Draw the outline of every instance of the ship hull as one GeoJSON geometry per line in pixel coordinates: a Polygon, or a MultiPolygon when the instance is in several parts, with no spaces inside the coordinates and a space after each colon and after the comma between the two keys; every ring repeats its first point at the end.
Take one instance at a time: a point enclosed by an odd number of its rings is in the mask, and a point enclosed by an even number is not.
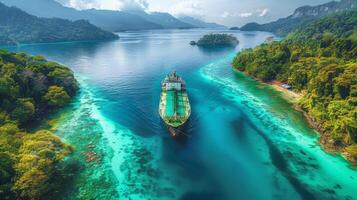
{"type": "Polygon", "coordinates": [[[186,87],[185,83],[182,78],[173,73],[173,74],[167,76],[162,84],[162,89],[160,97],[159,109],[159,113],[162,119],[168,128],[171,135],[175,137],[182,134],[179,133],[184,133],[182,130],[189,118],[191,114],[191,109],[188,96],[186,91],[186,87]]]}
{"type": "MultiPolygon", "coordinates": [[[[184,92],[181,94],[184,96],[185,100],[184,106],[185,108],[185,114],[182,116],[173,116],[175,117],[165,115],[167,107],[167,96],[166,92],[162,92],[160,99],[160,103],[159,112],[161,117],[163,121],[170,130],[179,130],[175,132],[180,132],[185,126],[185,125],[189,119],[189,118],[191,114],[191,110],[187,94],[188,93],[184,92]]],[[[175,135],[179,135],[177,134],[172,134],[175,135]]],[[[173,132],[175,131],[171,131],[169,132],[173,132]]]]}
{"type": "Polygon", "coordinates": [[[173,127],[171,126],[166,124],[168,130],[171,136],[175,138],[179,138],[180,136],[180,138],[188,136],[185,131],[186,131],[186,126],[187,122],[185,122],[185,123],[178,127],[173,127]]]}

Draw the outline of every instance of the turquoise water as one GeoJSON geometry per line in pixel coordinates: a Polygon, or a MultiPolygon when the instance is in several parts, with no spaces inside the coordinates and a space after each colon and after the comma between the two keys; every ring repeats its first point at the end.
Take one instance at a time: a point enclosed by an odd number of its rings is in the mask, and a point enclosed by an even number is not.
{"type": "Polygon", "coordinates": [[[174,116],[175,102],[175,98],[176,92],[174,91],[167,91],[166,94],[166,111],[165,116],[172,117],[174,116]]]}
{"type": "Polygon", "coordinates": [[[182,93],[181,92],[173,91],[167,91],[166,94],[166,111],[165,116],[172,117],[174,117],[175,111],[176,109],[177,111],[176,115],[177,114],[179,116],[184,116],[185,112],[183,101],[182,93]]]}
{"type": "Polygon", "coordinates": [[[357,171],[352,169],[342,157],[325,153],[318,144],[318,135],[308,126],[301,113],[294,111],[289,103],[282,99],[280,93],[245,76],[231,70],[230,65],[235,53],[245,48],[253,47],[261,43],[272,34],[260,32],[231,32],[241,41],[236,49],[224,49],[208,50],[190,46],[189,41],[197,39],[210,30],[179,30],[175,31],[154,31],[121,33],[121,40],[108,42],[29,45],[17,47],[7,47],[11,50],[45,55],[50,59],[68,65],[74,70],[81,85],[81,92],[71,107],[63,113],[63,118],[56,133],[77,149],[72,158],[81,162],[81,166],[72,182],[67,185],[63,199],[226,199],[230,200],[253,199],[357,199],[357,171]],[[185,79],[192,108],[192,115],[185,131],[189,136],[186,141],[175,141],[169,134],[159,116],[158,108],[162,78],[174,69],[185,79]],[[88,152],[95,156],[93,161],[86,162],[88,152]]]}

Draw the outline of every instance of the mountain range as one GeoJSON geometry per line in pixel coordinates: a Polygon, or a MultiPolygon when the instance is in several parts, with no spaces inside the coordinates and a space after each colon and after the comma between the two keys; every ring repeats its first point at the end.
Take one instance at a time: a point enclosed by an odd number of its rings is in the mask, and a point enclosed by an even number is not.
{"type": "Polygon", "coordinates": [[[0,1],[9,6],[14,6],[19,8],[32,15],[40,17],[53,18],[53,17],[71,20],[77,20],[84,19],[97,26],[105,30],[115,32],[133,30],[160,29],[178,29],[201,28],[221,28],[221,25],[210,23],[206,23],[198,19],[186,21],[178,19],[168,13],[156,12],[149,13],[142,11],[122,11],[100,10],[95,9],[79,10],[65,6],[54,0],[0,0],[0,1]]]}
{"type": "Polygon", "coordinates": [[[57,18],[40,18],[29,14],[15,7],[9,7],[1,3],[0,4],[0,44],[11,45],[25,43],[34,43],[74,41],[103,40],[119,38],[118,36],[110,32],[101,29],[91,24],[86,20],[79,20],[73,21],[57,18]]]}
{"type": "Polygon", "coordinates": [[[206,22],[196,18],[188,16],[182,16],[178,18],[181,21],[186,23],[191,24],[197,27],[202,28],[227,28],[226,26],[215,23],[206,22]]]}
{"type": "Polygon", "coordinates": [[[300,7],[295,10],[293,14],[285,18],[282,18],[276,21],[264,24],[260,24],[253,22],[254,23],[249,23],[241,27],[240,30],[247,31],[262,31],[273,32],[279,35],[283,36],[312,21],[318,19],[327,15],[341,11],[350,9],[357,5],[357,0],[343,0],[339,1],[332,1],[321,5],[315,6],[306,6],[300,7]]]}

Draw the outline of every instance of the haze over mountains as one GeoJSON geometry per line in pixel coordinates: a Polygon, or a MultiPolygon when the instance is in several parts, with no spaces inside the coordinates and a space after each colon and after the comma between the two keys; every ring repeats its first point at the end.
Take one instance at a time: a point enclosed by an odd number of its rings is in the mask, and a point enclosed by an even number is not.
{"type": "Polygon", "coordinates": [[[146,12],[139,10],[137,11],[126,11],[126,13],[128,13],[139,16],[146,20],[155,24],[159,24],[160,25],[164,28],[166,29],[185,28],[195,28],[197,27],[193,25],[188,23],[183,22],[178,19],[174,17],[170,14],[169,13],[157,12],[146,13],[146,12]]]}
{"type": "Polygon", "coordinates": [[[197,27],[208,28],[226,28],[226,26],[215,23],[213,23],[205,22],[196,18],[188,16],[182,16],[178,18],[179,20],[189,24],[191,24],[197,27]]]}
{"type": "Polygon", "coordinates": [[[330,14],[345,10],[350,9],[355,6],[357,6],[357,0],[342,0],[340,1],[332,1],[325,4],[320,5],[316,6],[304,6],[296,9],[294,13],[286,18],[282,18],[276,21],[264,24],[253,23],[249,23],[241,27],[240,30],[247,31],[264,31],[273,32],[279,35],[285,35],[306,24],[314,20],[330,14]]]}
{"type": "Polygon", "coordinates": [[[1,3],[0,4],[0,44],[12,45],[16,44],[29,43],[60,42],[69,41],[80,41],[99,40],[116,39],[118,36],[110,32],[101,29],[91,24],[85,20],[79,20],[73,21],[57,18],[40,18],[29,14],[15,7],[9,7],[1,3]]]}
{"type": "MultiPolygon", "coordinates": [[[[16,44],[27,43],[50,42],[112,39],[118,36],[109,32],[115,32],[133,30],[168,29],[212,28],[226,28],[225,26],[214,23],[208,23],[192,17],[186,16],[175,17],[168,13],[164,12],[148,12],[141,10],[132,10],[120,11],[91,9],[81,10],[64,6],[55,0],[0,0],[0,1],[7,5],[1,5],[0,22],[0,44],[16,44]],[[12,9],[6,6],[15,6],[12,9]]],[[[265,24],[250,23],[239,29],[246,31],[265,31],[272,32],[283,36],[314,20],[333,13],[351,8],[357,5],[357,0],[343,0],[339,1],[334,1],[316,6],[304,6],[299,8],[291,15],[273,22],[265,24]]]]}
{"type": "Polygon", "coordinates": [[[19,8],[30,14],[40,17],[52,18],[53,17],[62,18],[72,20],[77,20],[84,19],[89,20],[89,22],[105,30],[114,32],[132,30],[161,29],[177,29],[200,28],[220,28],[223,26],[212,23],[207,23],[197,19],[188,21],[184,21],[176,18],[168,13],[155,12],[151,13],[147,13],[143,11],[116,11],[92,9],[84,10],[77,10],[73,8],[66,7],[54,0],[0,0],[2,2],[9,6],[14,6],[19,8]]]}

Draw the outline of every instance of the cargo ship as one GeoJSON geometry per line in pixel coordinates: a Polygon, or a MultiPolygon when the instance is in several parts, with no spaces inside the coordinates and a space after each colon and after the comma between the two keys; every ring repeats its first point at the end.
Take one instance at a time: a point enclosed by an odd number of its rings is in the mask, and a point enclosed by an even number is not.
{"type": "Polygon", "coordinates": [[[174,72],[165,77],[162,83],[161,88],[161,92],[159,109],[159,113],[161,117],[167,126],[171,135],[175,137],[181,134],[184,134],[183,130],[182,130],[185,124],[188,120],[191,114],[191,109],[186,89],[186,84],[184,80],[174,72]]]}

